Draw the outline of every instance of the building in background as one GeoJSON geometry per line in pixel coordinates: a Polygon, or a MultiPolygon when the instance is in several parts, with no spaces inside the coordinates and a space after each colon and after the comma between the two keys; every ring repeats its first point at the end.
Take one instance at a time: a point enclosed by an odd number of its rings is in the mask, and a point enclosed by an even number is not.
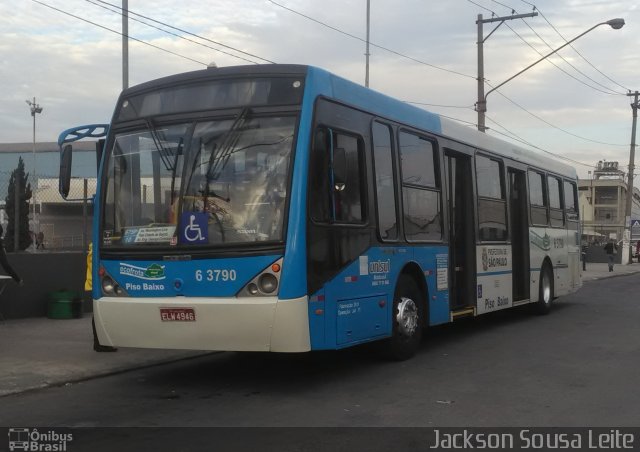
{"type": "MultiPolygon", "coordinates": [[[[593,173],[589,172],[589,179],[578,179],[580,213],[581,211],[583,239],[589,244],[598,244],[606,242],[611,237],[618,241],[623,239],[625,226],[627,187],[625,175],[618,167],[618,162],[599,161],[593,173]]],[[[633,193],[631,220],[640,220],[640,190],[634,186],[633,193]]],[[[640,239],[640,227],[633,227],[632,232],[632,243],[640,239]]]]}
{"type": "Polygon", "coordinates": [[[34,232],[43,232],[45,241],[45,249],[80,249],[90,240],[92,208],[90,200],[95,191],[97,170],[96,155],[96,143],[91,141],[79,141],[74,144],[73,180],[68,201],[63,200],[58,191],[59,157],[59,149],[56,142],[36,143],[35,154],[33,152],[33,143],[0,143],[0,222],[6,231],[7,216],[4,209],[11,173],[18,165],[19,158],[22,157],[32,190],[36,192],[35,219],[34,216],[34,205],[29,206],[30,229],[34,232]],[[88,204],[84,203],[84,180],[87,180],[88,204]]]}

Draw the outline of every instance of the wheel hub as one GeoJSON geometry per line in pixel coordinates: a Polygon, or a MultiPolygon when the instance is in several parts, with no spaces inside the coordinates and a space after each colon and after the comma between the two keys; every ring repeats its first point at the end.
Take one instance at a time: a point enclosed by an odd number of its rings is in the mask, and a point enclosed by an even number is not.
{"type": "Polygon", "coordinates": [[[416,331],[418,327],[418,310],[414,301],[410,298],[402,297],[399,302],[396,317],[397,322],[400,333],[405,336],[412,336],[416,331]]]}

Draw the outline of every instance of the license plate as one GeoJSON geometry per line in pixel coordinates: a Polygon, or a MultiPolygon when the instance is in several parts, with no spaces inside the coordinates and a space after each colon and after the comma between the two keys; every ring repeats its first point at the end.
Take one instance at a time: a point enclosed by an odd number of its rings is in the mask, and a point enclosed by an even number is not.
{"type": "Polygon", "coordinates": [[[162,321],[194,321],[196,320],[194,308],[160,308],[160,315],[162,321]]]}

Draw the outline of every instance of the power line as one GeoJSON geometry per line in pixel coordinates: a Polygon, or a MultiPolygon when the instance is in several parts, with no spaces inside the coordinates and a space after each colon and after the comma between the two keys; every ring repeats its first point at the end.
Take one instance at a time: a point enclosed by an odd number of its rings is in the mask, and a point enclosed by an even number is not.
{"type": "MultiPolygon", "coordinates": [[[[453,70],[441,67],[415,58],[401,53],[397,51],[369,42],[370,46],[380,49],[401,57],[429,67],[464,77],[470,78],[475,80],[476,77],[453,70]]],[[[339,33],[352,38],[366,43],[366,40],[350,33],[346,32],[328,24],[278,3],[273,0],[267,0],[271,3],[279,7],[316,23],[339,33]]]]}
{"type": "MultiPolygon", "coordinates": [[[[259,56],[233,47],[211,39],[196,34],[188,31],[168,24],[149,17],[135,12],[130,10],[127,11],[131,14],[172,29],[217,45],[269,63],[275,63],[275,62],[259,56]]],[[[243,60],[256,64],[255,62],[223,51],[208,46],[204,46],[243,60]]],[[[122,7],[102,0],[95,0],[98,2],[110,6],[119,10],[121,15],[122,7]]],[[[168,30],[161,30],[161,31],[186,39],[186,38],[180,36],[167,31],[168,30]]],[[[204,45],[203,44],[195,42],[200,45],[204,45]]],[[[144,23],[146,25],[151,26],[151,25],[144,23]]],[[[89,3],[95,3],[91,1],[89,3]]]]}
{"type": "Polygon", "coordinates": [[[147,42],[143,40],[133,37],[129,35],[125,35],[120,32],[88,20],[65,11],[42,2],[38,0],[31,0],[34,2],[51,9],[66,15],[90,24],[111,32],[117,34],[121,36],[125,36],[129,39],[173,55],[202,65],[207,66],[207,64],[205,63],[158,46],[147,42]]]}
{"type": "MultiPolygon", "coordinates": [[[[570,46],[583,60],[604,77],[616,85],[628,92],[632,91],[631,90],[617,82],[607,75],[600,70],[594,65],[585,57],[572,45],[570,46]]],[[[556,33],[566,42],[569,42],[546,17],[538,7],[534,4],[524,0],[520,0],[523,2],[533,7],[539,14],[556,33]]]]}
{"type": "MultiPolygon", "coordinates": [[[[609,91],[604,91],[585,82],[577,78],[566,71],[556,64],[551,60],[547,60],[548,62],[561,71],[578,82],[590,88],[605,94],[612,95],[626,95],[626,93],[620,93],[598,82],[565,59],[562,55],[558,54],[557,56],[570,66],[578,73],[592,82],[609,91]]],[[[544,55],[540,52],[516,31],[505,22],[505,25],[521,40],[541,56],[544,55]]],[[[523,19],[522,20],[533,33],[546,45],[553,50],[553,48],[533,29],[530,24],[523,19]]],[[[496,12],[477,3],[471,0],[466,0],[469,2],[492,13],[492,15],[497,15],[496,12]]],[[[512,14],[518,12],[513,8],[495,0],[490,0],[493,2],[511,10],[512,14]]],[[[591,66],[603,75],[598,69],[585,59],[591,66]]],[[[530,5],[536,10],[535,5],[525,2],[530,5]]],[[[611,79],[610,80],[619,86],[621,86],[611,79]]],[[[566,42],[567,40],[561,35],[560,35],[566,42]]],[[[542,15],[539,10],[538,13],[542,15]]],[[[571,46],[574,50],[576,49],[572,46],[571,46]]],[[[558,34],[560,33],[556,30],[558,34]]]]}
{"type": "Polygon", "coordinates": [[[406,100],[402,102],[404,102],[409,104],[426,106],[441,107],[446,108],[467,109],[474,110],[474,105],[466,106],[444,105],[440,104],[425,103],[421,102],[407,101],[406,100]]]}
{"type": "MultiPolygon", "coordinates": [[[[626,95],[626,92],[621,93],[610,88],[597,81],[582,71],[560,54],[555,54],[560,58],[573,69],[580,74],[592,82],[610,92],[605,94],[626,95]]],[[[555,49],[531,27],[528,22],[523,19],[523,21],[532,32],[551,50],[555,49]]],[[[536,50],[541,56],[542,54],[536,50]]],[[[590,85],[584,84],[588,87],[590,85]]],[[[560,69],[557,65],[558,69],[560,69]]],[[[582,81],[578,80],[582,83],[582,81]]]]}
{"type": "Polygon", "coordinates": [[[495,129],[490,129],[494,132],[503,136],[508,136],[513,139],[519,142],[539,150],[552,156],[558,158],[577,164],[589,167],[593,167],[593,165],[582,162],[554,153],[532,143],[522,138],[499,123],[491,118],[487,116],[487,119],[492,122],[506,131],[509,135],[503,133],[495,129]]]}
{"type": "Polygon", "coordinates": [[[510,102],[533,117],[557,130],[574,137],[586,141],[598,144],[608,145],[609,146],[624,147],[628,146],[625,144],[618,144],[603,142],[591,139],[577,135],[551,123],[550,122],[531,112],[516,102],[500,92],[499,90],[496,90],[497,93],[510,102]]]}
{"type": "MultiPolygon", "coordinates": [[[[577,135],[563,129],[536,115],[525,108],[507,96],[502,93],[498,90],[495,91],[500,95],[513,104],[533,117],[546,124],[562,132],[577,138],[587,141],[595,143],[600,144],[611,146],[621,147],[625,147],[628,145],[617,144],[602,142],[577,135]]],[[[472,0],[467,0],[468,2],[473,4],[479,7],[492,13],[492,15],[498,16],[496,12],[477,3],[472,0]]],[[[491,87],[493,86],[485,80],[485,83],[491,87]]],[[[525,40],[516,33],[521,39],[526,42],[525,40]]]]}
{"type": "MultiPolygon", "coordinates": [[[[130,19],[143,24],[147,26],[179,38],[187,41],[225,54],[254,64],[260,64],[256,62],[224,51],[207,45],[185,37],[145,22],[134,17],[130,17],[130,19]]],[[[114,10],[106,6],[98,4],[92,0],[84,0],[87,2],[104,9],[117,14],[123,15],[125,14],[121,11],[114,10]]],[[[129,11],[131,14],[136,14],[130,11],[129,11]]]]}
{"type": "Polygon", "coordinates": [[[516,11],[514,8],[504,4],[496,0],[491,0],[492,2],[504,7],[512,11],[510,12],[515,15],[516,11]]]}
{"type": "Polygon", "coordinates": [[[468,2],[473,4],[485,10],[490,12],[492,14],[492,18],[494,16],[497,16],[497,13],[494,11],[484,6],[479,4],[472,0],[467,0],[468,2]]]}
{"type": "MultiPolygon", "coordinates": [[[[594,90],[606,94],[611,95],[615,95],[622,94],[616,92],[605,86],[605,88],[612,92],[607,92],[596,87],[592,86],[585,82],[570,74],[565,70],[549,59],[544,60],[551,64],[559,70],[568,76],[580,83],[594,90]]],[[[509,25],[505,24],[514,34],[528,46],[541,56],[545,56],[540,52],[509,25]]],[[[572,65],[571,65],[575,70],[596,83],[600,84],[584,74],[572,65]]],[[[564,58],[560,56],[563,60],[569,64],[564,58]]],[[[552,50],[554,49],[550,47],[552,50]]]]}

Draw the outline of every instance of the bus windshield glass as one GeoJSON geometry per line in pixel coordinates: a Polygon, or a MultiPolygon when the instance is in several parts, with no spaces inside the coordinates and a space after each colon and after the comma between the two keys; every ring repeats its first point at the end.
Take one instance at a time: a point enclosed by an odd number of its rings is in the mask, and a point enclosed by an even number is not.
{"type": "Polygon", "coordinates": [[[137,248],[148,246],[170,246],[174,247],[231,245],[260,241],[283,241],[284,213],[296,116],[253,116],[247,107],[233,118],[166,125],[156,125],[147,119],[147,128],[117,134],[107,160],[102,232],[102,247],[137,248]]]}

